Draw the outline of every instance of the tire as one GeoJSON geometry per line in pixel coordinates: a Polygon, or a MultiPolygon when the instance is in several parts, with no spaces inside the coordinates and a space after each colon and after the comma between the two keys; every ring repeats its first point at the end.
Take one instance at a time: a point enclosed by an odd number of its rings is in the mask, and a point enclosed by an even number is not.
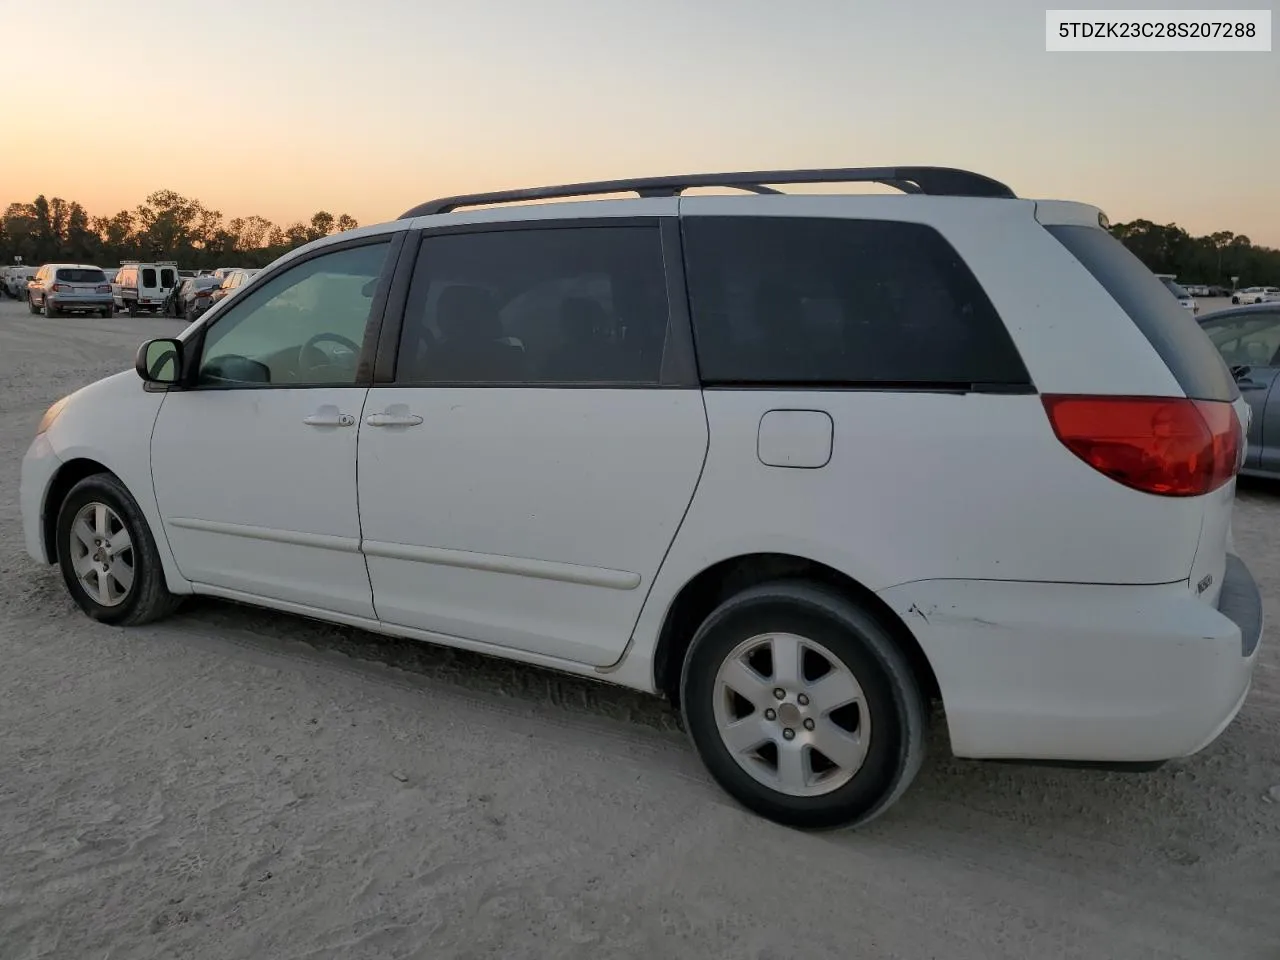
{"type": "Polygon", "coordinates": [[[163,618],[173,612],[182,601],[168,591],[162,566],[151,530],[135,500],[121,482],[110,473],[99,473],[83,479],[72,488],[59,508],[56,529],[59,563],[65,584],[75,602],[91,619],[114,625],[139,625],[163,618]],[[107,531],[107,542],[118,539],[121,532],[127,533],[130,545],[108,561],[114,569],[108,577],[105,595],[101,591],[100,569],[96,563],[87,564],[94,572],[88,578],[99,587],[92,592],[77,572],[77,564],[84,570],[86,557],[93,557],[94,545],[75,533],[82,521],[90,525],[86,533],[107,531]],[[121,577],[128,568],[131,577],[123,590],[121,577]],[[106,508],[106,515],[101,514],[98,508],[106,508]]]}
{"type": "Polygon", "coordinates": [[[1234,296],[1231,299],[1231,303],[1234,305],[1238,305],[1240,302],[1238,297],[1234,296]]]}
{"type": "Polygon", "coordinates": [[[128,316],[135,319],[138,315],[138,306],[136,301],[128,301],[127,308],[128,316]]]}
{"type": "MultiPolygon", "coordinates": [[[[928,713],[908,661],[879,620],[833,591],[801,581],[779,581],[753,587],[725,601],[702,623],[687,652],[681,678],[681,701],[686,728],[711,777],[743,806],[779,824],[806,829],[824,829],[865,824],[888,808],[909,787],[923,760],[928,713]],[[785,648],[798,639],[796,683],[781,681],[770,659],[756,659],[734,680],[734,688],[748,686],[755,705],[729,696],[721,670],[744,665],[752,646],[785,648]],[[825,661],[833,677],[857,695],[838,711],[822,705],[818,684],[829,676],[812,669],[825,661]],[[720,725],[741,718],[745,704],[746,720],[757,718],[741,742],[753,751],[729,749],[720,725]],[[778,786],[785,744],[798,742],[792,753],[802,786],[792,791],[778,786]],[[817,749],[822,742],[849,757],[843,766],[817,749]],[[777,701],[774,684],[787,687],[785,699],[777,701]],[[762,738],[754,747],[747,741],[757,732],[762,738]],[[796,735],[784,741],[788,728],[796,735]]],[[[846,698],[831,696],[833,706],[846,698]]]]}
{"type": "Polygon", "coordinates": [[[60,317],[60,312],[56,306],[49,301],[47,295],[43,301],[43,309],[45,317],[50,319],[60,317]]]}
{"type": "Polygon", "coordinates": [[[27,304],[29,313],[34,315],[40,313],[40,309],[38,305],[32,300],[28,299],[27,304]]]}
{"type": "Polygon", "coordinates": [[[99,314],[102,318],[107,319],[111,318],[113,314],[113,309],[109,307],[103,309],[99,311],[99,314]]]}

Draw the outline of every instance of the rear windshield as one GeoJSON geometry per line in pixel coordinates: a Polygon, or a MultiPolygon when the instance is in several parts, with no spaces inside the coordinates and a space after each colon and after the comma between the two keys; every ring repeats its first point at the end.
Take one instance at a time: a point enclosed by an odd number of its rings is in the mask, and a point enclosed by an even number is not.
{"type": "Polygon", "coordinates": [[[161,270],[161,286],[169,288],[175,285],[175,271],[169,268],[165,268],[161,270]]]}
{"type": "Polygon", "coordinates": [[[141,285],[146,288],[157,287],[156,278],[156,270],[153,268],[145,268],[141,271],[142,275],[141,285]]]}
{"type": "Polygon", "coordinates": [[[1228,367],[1189,311],[1182,308],[1163,283],[1130,251],[1109,233],[1099,227],[1076,225],[1051,225],[1044,228],[1069,250],[1127,314],[1151,344],[1188,398],[1215,401],[1233,401],[1240,395],[1228,367]]]}
{"type": "Polygon", "coordinates": [[[71,283],[93,283],[100,284],[106,282],[106,277],[102,270],[98,269],[72,268],[59,268],[56,272],[56,280],[71,283]]]}

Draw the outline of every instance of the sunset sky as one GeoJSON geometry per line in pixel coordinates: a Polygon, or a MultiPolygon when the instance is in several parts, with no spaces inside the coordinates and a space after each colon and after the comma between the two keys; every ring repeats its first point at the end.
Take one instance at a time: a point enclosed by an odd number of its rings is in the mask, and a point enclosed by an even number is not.
{"type": "Polygon", "coordinates": [[[951,0],[697,0],[309,0],[113,0],[0,0],[6,118],[0,133],[0,205],[42,194],[80,201],[95,215],[132,207],[161,187],[198,198],[229,217],[258,213],[280,223],[305,218],[320,207],[368,223],[391,219],[421,200],[450,193],[587,179],[769,167],[934,164],[966,167],[998,177],[1023,196],[1077,199],[1100,205],[1113,220],[1176,221],[1195,234],[1227,229],[1280,248],[1280,54],[1047,54],[1043,3],[951,0]]]}

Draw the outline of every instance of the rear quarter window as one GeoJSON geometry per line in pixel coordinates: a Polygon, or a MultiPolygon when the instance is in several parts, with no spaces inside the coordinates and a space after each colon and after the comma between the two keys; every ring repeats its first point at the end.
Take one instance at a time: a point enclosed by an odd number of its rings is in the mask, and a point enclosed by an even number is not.
{"type": "Polygon", "coordinates": [[[785,385],[932,388],[1026,392],[1032,390],[1029,375],[1002,321],[976,278],[950,243],[931,226],[907,222],[826,218],[702,216],[682,220],[689,294],[700,373],[707,385],[785,385]]]}
{"type": "Polygon", "coordinates": [[[1099,227],[1079,225],[1049,225],[1044,228],[1073,255],[1127,314],[1164,362],[1187,397],[1193,399],[1226,402],[1234,401],[1240,394],[1227,365],[1195,319],[1171,294],[1166,285],[1117,239],[1099,227]]]}

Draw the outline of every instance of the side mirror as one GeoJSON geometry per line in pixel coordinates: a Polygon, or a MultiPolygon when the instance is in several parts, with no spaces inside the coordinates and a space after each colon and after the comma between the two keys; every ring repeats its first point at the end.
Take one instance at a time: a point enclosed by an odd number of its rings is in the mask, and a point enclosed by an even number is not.
{"type": "Polygon", "coordinates": [[[162,338],[147,341],[140,346],[135,359],[135,369],[138,375],[145,383],[166,385],[177,383],[181,376],[183,352],[183,343],[176,339],[162,338]]]}

